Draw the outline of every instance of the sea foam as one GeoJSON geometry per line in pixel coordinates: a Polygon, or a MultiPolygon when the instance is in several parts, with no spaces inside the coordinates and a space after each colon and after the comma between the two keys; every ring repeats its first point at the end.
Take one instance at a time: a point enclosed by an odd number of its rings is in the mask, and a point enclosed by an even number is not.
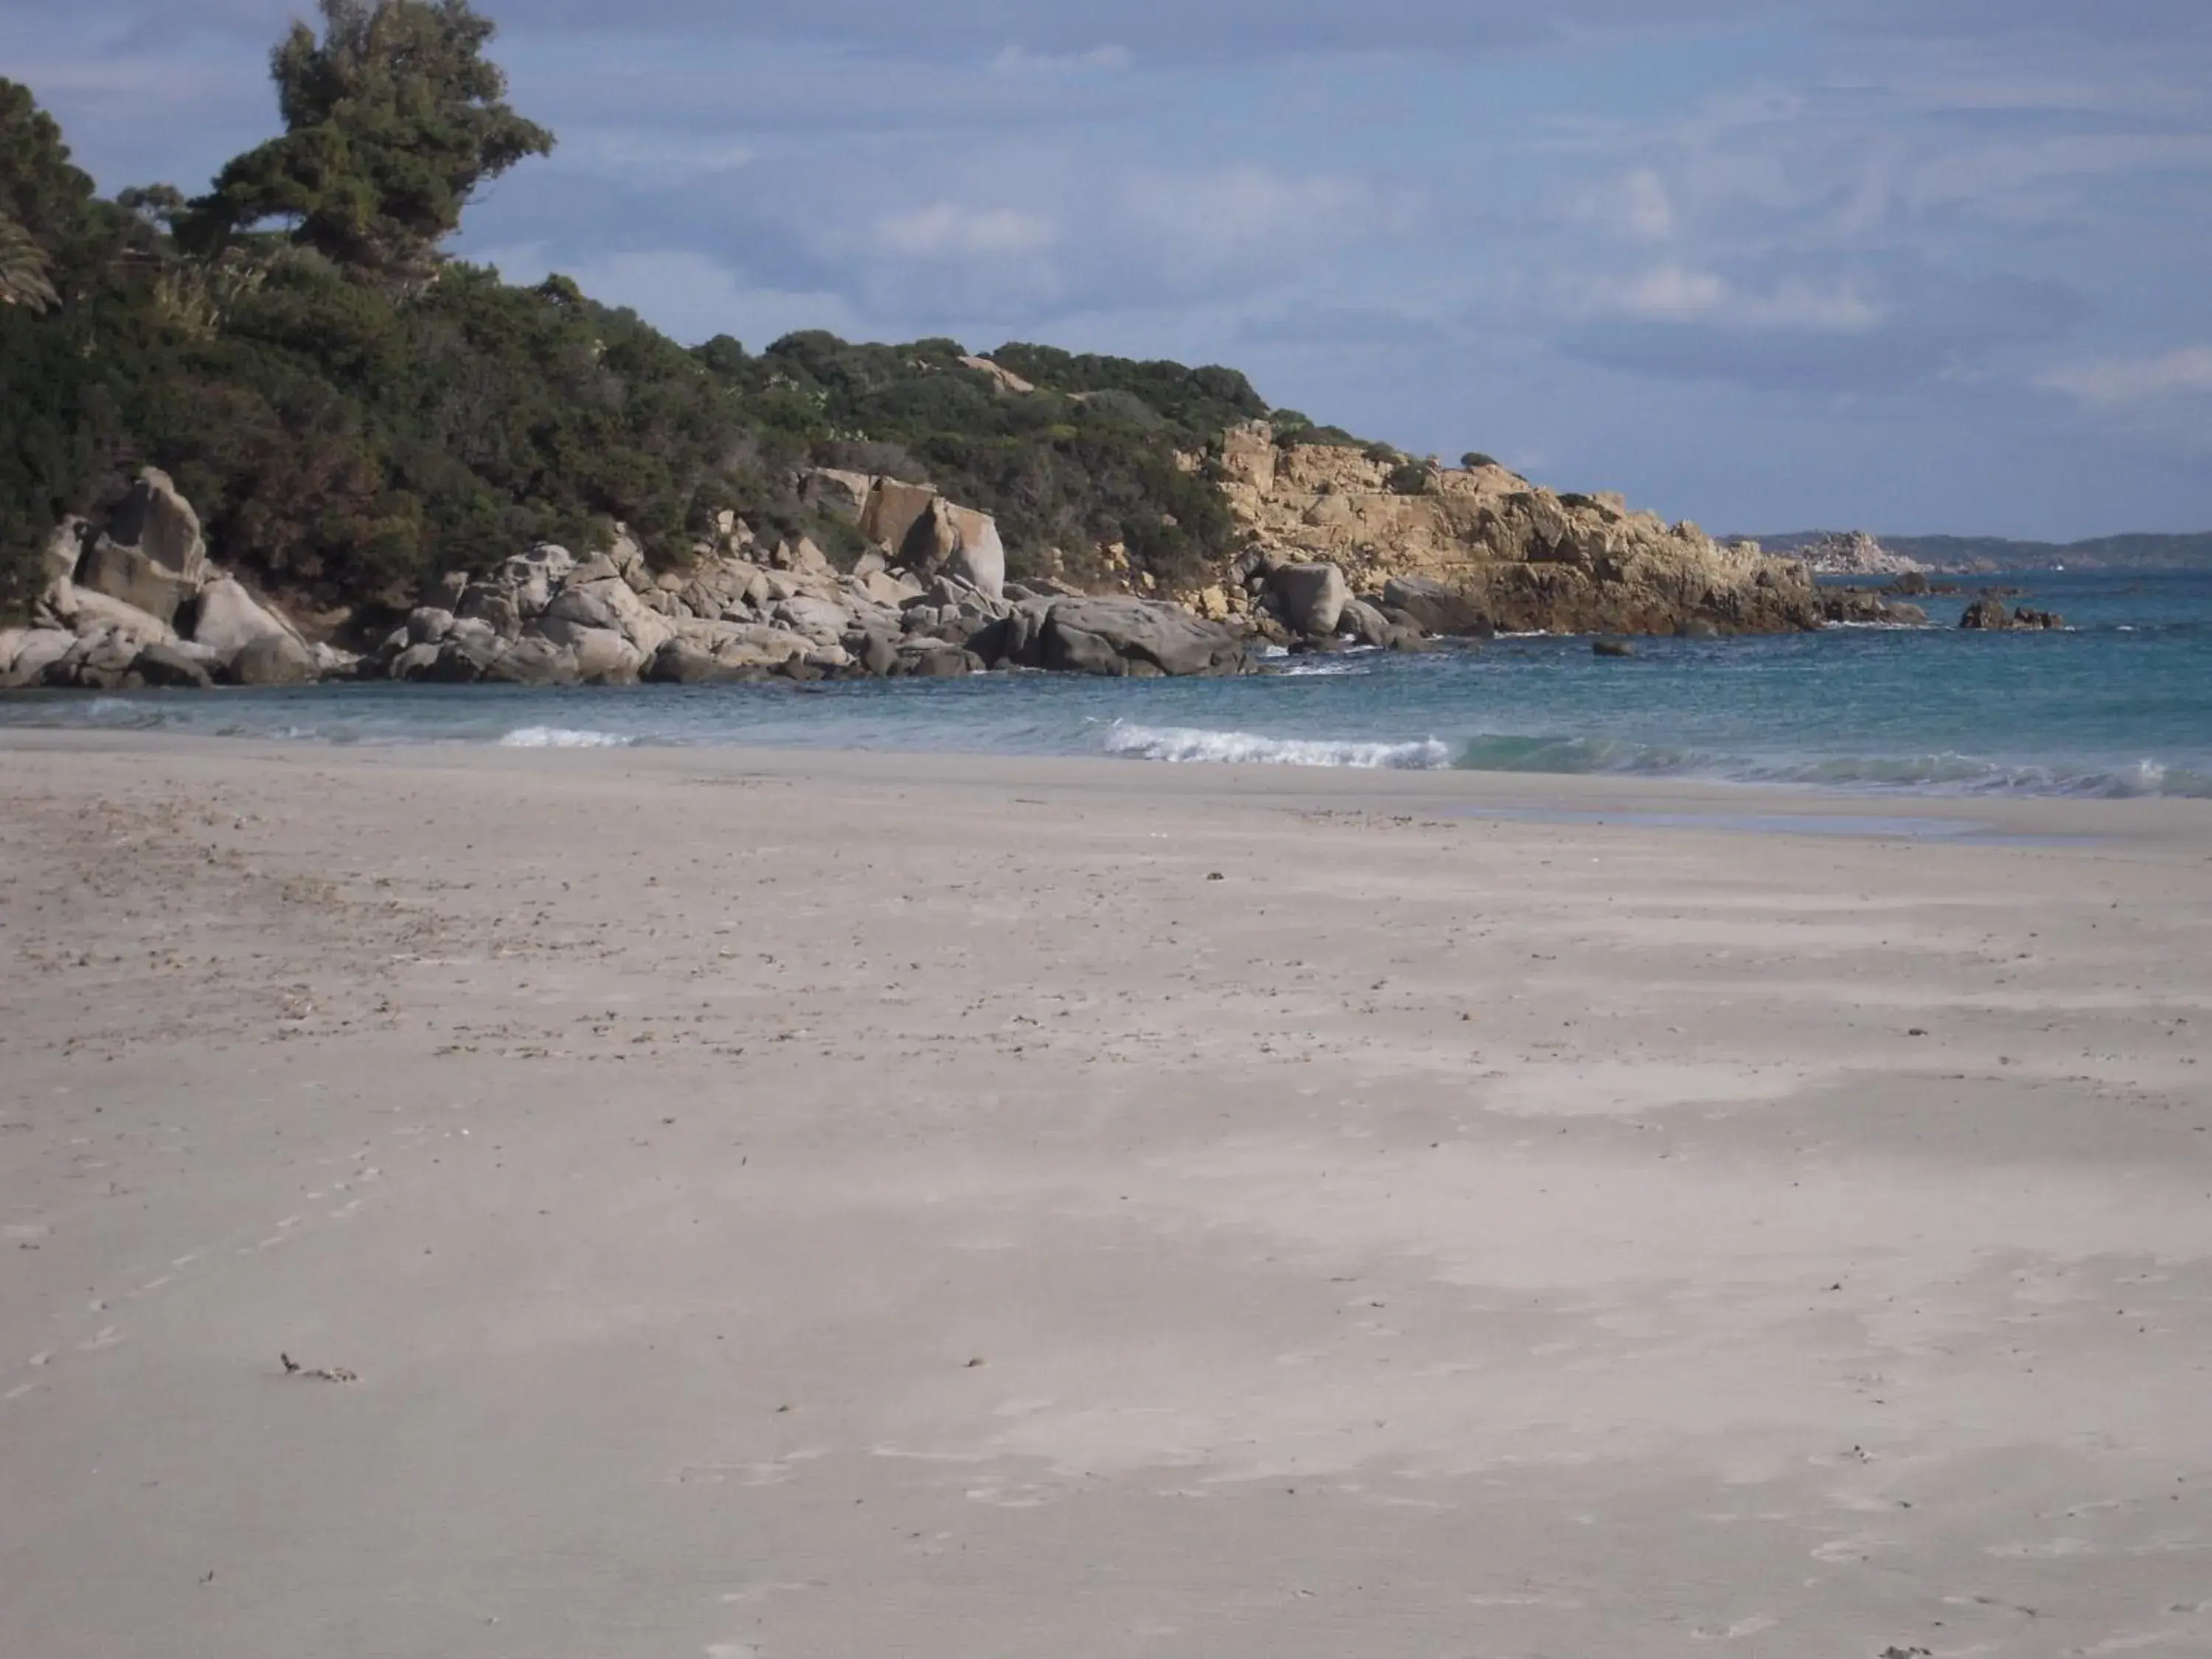
{"type": "Polygon", "coordinates": [[[632,737],[601,731],[536,726],[511,730],[499,739],[501,747],[528,749],[551,748],[597,748],[631,746],[636,740],[632,737]]]}
{"type": "Polygon", "coordinates": [[[1109,755],[1171,763],[1255,763],[1376,769],[1438,769],[1450,763],[1450,750],[1434,738],[1397,743],[1278,738],[1242,732],[1195,727],[1153,727],[1117,720],[1106,732],[1103,744],[1109,755]]]}

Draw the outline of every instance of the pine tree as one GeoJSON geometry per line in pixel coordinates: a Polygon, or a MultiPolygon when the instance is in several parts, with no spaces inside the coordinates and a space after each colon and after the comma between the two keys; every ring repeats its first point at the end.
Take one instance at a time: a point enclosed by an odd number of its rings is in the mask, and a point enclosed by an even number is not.
{"type": "Polygon", "coordinates": [[[496,27],[463,0],[321,0],[323,36],[300,22],[273,51],[270,64],[286,132],[230,162],[179,225],[181,240],[204,252],[214,252],[238,233],[275,218],[292,222],[291,239],[344,264],[403,280],[419,279],[435,268],[437,244],[455,230],[472,191],[529,156],[550,154],[554,137],[507,106],[504,73],[483,56],[496,27]]]}

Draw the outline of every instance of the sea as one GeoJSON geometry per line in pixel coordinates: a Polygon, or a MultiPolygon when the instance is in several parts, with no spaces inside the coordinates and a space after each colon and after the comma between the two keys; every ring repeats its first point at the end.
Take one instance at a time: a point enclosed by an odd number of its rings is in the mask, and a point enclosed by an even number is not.
{"type": "Polygon", "coordinates": [[[1265,674],[1241,679],[1121,681],[1012,672],[942,680],[834,682],[809,685],[526,689],[348,684],[289,690],[103,694],[46,692],[0,696],[0,727],[133,730],[336,744],[502,745],[512,748],[731,745],[1109,757],[1132,764],[1249,763],[1703,779],[1853,794],[2212,798],[2212,570],[2182,573],[2038,572],[1968,579],[2024,590],[2013,602],[2063,613],[2064,631],[1982,633],[1956,628],[1966,597],[1927,599],[1928,626],[1841,626],[1814,634],[1713,640],[1637,640],[1628,659],[1596,657],[1588,639],[1527,635],[1413,654],[1369,651],[1278,659],[1265,674]]]}

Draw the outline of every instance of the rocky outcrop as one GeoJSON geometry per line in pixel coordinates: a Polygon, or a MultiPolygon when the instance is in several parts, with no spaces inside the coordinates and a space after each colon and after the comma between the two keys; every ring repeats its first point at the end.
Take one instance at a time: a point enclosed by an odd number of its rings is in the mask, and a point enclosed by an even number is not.
{"type": "Polygon", "coordinates": [[[2069,627],[2063,617],[2057,613],[2024,607],[2008,609],[2002,598],[1993,594],[1984,594],[1968,604],[1959,623],[1961,629],[1990,631],[2033,630],[2062,630],[2069,627]]]}
{"type": "Polygon", "coordinates": [[[216,683],[289,685],[348,672],[355,659],[325,643],[309,641],[294,623],[210,561],[198,517],[165,473],[148,468],[101,524],[69,518],[57,526],[46,548],[46,586],[33,606],[37,639],[26,638],[0,675],[0,690],[31,686],[108,690],[156,686],[197,688],[216,683]]]}
{"type": "Polygon", "coordinates": [[[274,610],[258,602],[240,581],[221,575],[199,590],[188,629],[191,638],[227,661],[258,640],[274,636],[283,636],[307,647],[297,629],[274,610]]]}
{"type": "Polygon", "coordinates": [[[1915,560],[1887,549],[1873,536],[1863,530],[1829,534],[1798,550],[1796,555],[1817,575],[1843,576],[1895,575],[1926,572],[1927,567],[1915,560]]]}
{"type": "MultiPolygon", "coordinates": [[[[82,550],[69,576],[76,586],[123,602],[166,624],[173,621],[180,605],[197,593],[208,575],[205,545],[198,515],[164,472],[148,467],[110,515],[105,529],[95,534],[80,531],[82,550]]],[[[49,568],[66,545],[64,526],[49,548],[49,568]]]]}
{"type": "Polygon", "coordinates": [[[734,523],[684,571],[654,573],[626,537],[608,551],[580,561],[562,548],[541,545],[483,575],[449,575],[417,609],[370,654],[363,671],[391,678],[451,684],[482,681],[535,685],[713,683],[834,677],[937,678],[1011,666],[1127,677],[1244,672],[1255,665],[1251,629],[1206,621],[1169,602],[1093,598],[1007,585],[991,520],[914,487],[869,479],[863,496],[856,475],[814,474],[807,485],[818,499],[860,500],[866,520],[899,532],[908,565],[895,571],[880,548],[841,574],[808,544],[766,549],[734,523]],[[915,567],[936,566],[926,581],[915,567]]]}
{"type": "Polygon", "coordinates": [[[925,581],[941,573],[993,598],[1001,597],[1006,574],[1006,552],[994,519],[989,514],[951,502],[933,488],[887,477],[875,477],[830,469],[814,469],[801,476],[800,494],[811,505],[848,519],[877,549],[885,570],[908,574],[925,581]]]}
{"type": "Polygon", "coordinates": [[[1249,641],[1220,624],[1209,623],[1176,605],[1132,598],[1067,598],[1048,596],[1023,602],[995,636],[983,635],[988,659],[1058,672],[1133,678],[1236,675],[1250,672],[1255,663],[1249,641]]]}
{"type": "Polygon", "coordinates": [[[1887,598],[1885,591],[1857,586],[1831,586],[1817,590],[1823,620],[1832,624],[1849,625],[1921,626],[1927,623],[1927,614],[1922,607],[1887,598]]]}
{"type": "MultiPolygon", "coordinates": [[[[1258,422],[1226,434],[1217,466],[1221,490],[1268,568],[1333,563],[1354,592],[1431,632],[1471,635],[1513,631],[1626,634],[1785,631],[1818,628],[1822,619],[1805,566],[1765,556],[1752,544],[1720,544],[1689,523],[1668,526],[1650,513],[1631,513],[1619,496],[1556,495],[1492,462],[1466,470],[1427,468],[1421,494],[1402,494],[1403,469],[1358,449],[1316,444],[1278,445],[1271,428],[1258,422]]],[[[1244,580],[1247,605],[1262,601],[1244,580]]]]}

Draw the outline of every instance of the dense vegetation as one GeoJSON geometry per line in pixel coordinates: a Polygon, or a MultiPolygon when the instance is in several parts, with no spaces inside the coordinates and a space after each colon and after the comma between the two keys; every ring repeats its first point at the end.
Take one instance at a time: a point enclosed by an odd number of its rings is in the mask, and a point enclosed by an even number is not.
{"type": "Polygon", "coordinates": [[[1205,474],[1178,462],[1267,408],[1240,374],[1005,345],[994,359],[1036,390],[1011,393],[948,339],[888,347],[801,332],[753,354],[726,337],[687,350],[629,313],[593,303],[563,277],[525,288],[437,254],[476,184],[550,148],[552,137],[506,106],[503,79],[482,55],[492,27],[462,0],[323,0],[323,33],[296,27],[271,55],[285,134],[230,163],[198,199],[162,185],[100,198],[27,88],[0,80],[0,615],[27,605],[39,582],[39,550],[61,515],[96,512],[145,464],[167,469],[203,515],[215,554],[291,598],[363,617],[410,603],[426,574],[485,564],[543,538],[586,543],[620,519],[661,563],[681,562],[720,510],[738,510],[766,534],[813,533],[834,555],[858,551],[850,528],[814,518],[793,488],[799,466],[827,464],[923,481],[998,515],[1017,574],[1061,551],[1078,573],[1111,544],[1169,586],[1187,581],[1232,548],[1236,528],[1205,474]]]}

